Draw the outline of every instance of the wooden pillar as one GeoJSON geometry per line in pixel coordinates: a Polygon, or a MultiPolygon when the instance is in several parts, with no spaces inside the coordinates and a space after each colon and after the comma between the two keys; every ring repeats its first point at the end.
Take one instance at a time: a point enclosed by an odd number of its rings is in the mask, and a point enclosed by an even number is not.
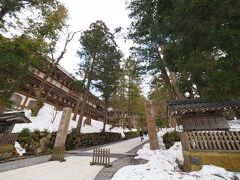
{"type": "Polygon", "coordinates": [[[147,117],[147,121],[148,133],[150,144],[150,149],[153,150],[159,149],[159,143],[157,135],[155,120],[153,109],[152,103],[151,101],[147,101],[146,107],[147,117]]]}
{"type": "Polygon", "coordinates": [[[84,120],[84,124],[89,125],[91,125],[91,118],[90,117],[86,117],[85,122],[84,120]]]}
{"type": "Polygon", "coordinates": [[[74,111],[74,115],[72,119],[72,120],[76,121],[77,116],[80,105],[81,101],[79,95],[77,101],[74,111]]]}
{"type": "Polygon", "coordinates": [[[21,108],[19,109],[23,110],[26,106],[27,101],[29,98],[30,97],[26,96],[22,105],[20,103],[20,105],[21,108]]]}
{"type": "Polygon", "coordinates": [[[72,109],[68,107],[64,107],[66,108],[63,108],[63,112],[59,126],[59,127],[55,141],[54,148],[53,147],[52,158],[51,156],[50,160],[55,160],[64,161],[65,145],[65,143],[67,135],[70,119],[71,117],[72,109]]]}

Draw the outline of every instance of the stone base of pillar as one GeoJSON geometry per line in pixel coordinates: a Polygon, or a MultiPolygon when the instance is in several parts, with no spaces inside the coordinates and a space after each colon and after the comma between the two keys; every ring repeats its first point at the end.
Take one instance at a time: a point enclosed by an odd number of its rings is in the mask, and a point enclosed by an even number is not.
{"type": "Polygon", "coordinates": [[[65,147],[54,147],[54,149],[53,149],[51,158],[48,160],[53,161],[53,160],[60,161],[65,161],[64,156],[65,158],[65,147]]]}

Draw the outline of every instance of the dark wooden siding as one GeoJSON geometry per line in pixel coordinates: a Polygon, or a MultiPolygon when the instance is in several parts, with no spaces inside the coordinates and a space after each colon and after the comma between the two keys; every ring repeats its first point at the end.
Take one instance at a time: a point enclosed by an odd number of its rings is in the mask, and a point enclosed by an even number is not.
{"type": "Polygon", "coordinates": [[[177,121],[178,125],[182,125],[184,131],[188,131],[205,130],[227,130],[230,128],[224,116],[203,116],[205,115],[201,116],[200,115],[198,116],[184,116],[180,117],[177,121]]]}

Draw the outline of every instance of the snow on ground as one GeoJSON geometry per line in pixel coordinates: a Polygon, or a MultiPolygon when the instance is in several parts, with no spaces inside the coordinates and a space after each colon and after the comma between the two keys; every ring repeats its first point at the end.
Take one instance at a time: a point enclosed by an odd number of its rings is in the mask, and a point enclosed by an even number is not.
{"type": "Polygon", "coordinates": [[[235,131],[240,131],[240,119],[234,119],[236,120],[232,120],[228,121],[229,127],[230,125],[230,130],[235,131]]]}
{"type": "MultiPolygon", "coordinates": [[[[24,128],[28,128],[31,130],[39,129],[41,131],[45,129],[46,129],[51,132],[57,131],[58,129],[62,114],[62,111],[58,111],[54,120],[53,117],[55,113],[53,106],[46,104],[45,104],[43,108],[39,111],[39,113],[37,117],[31,117],[31,110],[24,110],[25,112],[26,117],[28,117],[32,123],[26,124],[16,124],[13,130],[14,133],[19,132],[24,128]]],[[[91,125],[82,124],[81,133],[87,133],[100,132],[103,128],[103,122],[94,120],[91,120],[91,125]]],[[[106,127],[106,132],[112,132],[121,133],[123,137],[125,137],[124,136],[123,132],[127,132],[130,130],[126,129],[123,130],[123,129],[119,127],[116,127],[110,130],[111,126],[107,124],[106,127]]],[[[78,115],[76,121],[70,120],[69,129],[67,130],[71,131],[72,128],[76,128],[77,124],[77,121],[79,117],[78,115]]],[[[86,118],[84,116],[83,123],[86,118]]],[[[73,118],[73,113],[72,116],[73,118]]]]}
{"type": "MultiPolygon", "coordinates": [[[[58,129],[62,114],[61,110],[57,112],[56,117],[53,122],[54,111],[55,113],[53,106],[46,104],[45,104],[43,108],[39,111],[39,113],[37,117],[31,117],[31,110],[24,110],[25,112],[25,116],[29,118],[32,123],[26,124],[27,123],[20,124],[16,124],[13,130],[13,132],[19,132],[24,128],[28,128],[31,130],[39,129],[41,131],[45,129],[46,129],[51,132],[55,131],[59,130],[58,129]]],[[[74,129],[77,125],[77,121],[70,120],[69,129],[70,131],[73,127],[74,129]]]]}
{"type": "Polygon", "coordinates": [[[134,165],[126,166],[121,169],[113,176],[112,180],[121,180],[125,179],[132,180],[165,180],[172,179],[191,180],[204,179],[211,180],[234,179],[233,176],[240,178],[240,173],[235,173],[227,171],[225,169],[211,165],[206,165],[199,171],[195,171],[188,173],[184,172],[179,169],[178,163],[183,165],[182,147],[180,142],[176,142],[170,149],[166,150],[162,141],[162,137],[167,131],[171,131],[174,129],[162,129],[158,134],[160,145],[160,150],[151,151],[149,143],[145,144],[143,148],[139,150],[137,154],[139,155],[134,158],[139,158],[148,160],[148,163],[141,165],[134,165]]]}
{"type": "Polygon", "coordinates": [[[20,156],[21,156],[26,153],[26,150],[20,146],[22,145],[19,144],[19,142],[15,142],[15,145],[14,146],[16,150],[19,155],[20,156]]]}

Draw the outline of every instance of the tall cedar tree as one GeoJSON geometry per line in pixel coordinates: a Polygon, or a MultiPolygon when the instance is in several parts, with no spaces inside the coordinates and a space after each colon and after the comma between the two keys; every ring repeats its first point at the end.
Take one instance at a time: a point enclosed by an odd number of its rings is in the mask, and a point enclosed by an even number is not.
{"type": "Polygon", "coordinates": [[[130,127],[131,120],[135,121],[137,120],[139,121],[139,125],[143,128],[144,124],[144,121],[146,121],[145,106],[144,108],[145,100],[143,96],[141,96],[140,84],[141,80],[140,74],[141,75],[141,68],[139,64],[133,57],[130,56],[126,59],[124,69],[126,78],[127,86],[127,101],[128,101],[127,105],[128,109],[128,113],[129,127],[130,127]]]}
{"type": "Polygon", "coordinates": [[[161,22],[159,23],[157,10],[165,11],[163,12],[166,13],[165,8],[169,6],[167,3],[157,7],[156,6],[157,1],[149,0],[151,1],[145,0],[133,0],[128,7],[130,11],[129,17],[133,19],[131,25],[129,32],[129,38],[133,40],[136,44],[134,48],[133,47],[133,52],[137,54],[140,62],[143,61],[144,66],[143,67],[153,75],[159,74],[159,79],[164,85],[167,88],[168,92],[169,99],[179,99],[178,94],[175,89],[168,74],[169,69],[165,60],[162,56],[161,51],[162,45],[164,45],[168,38],[167,34],[160,32],[169,30],[168,24],[165,24],[165,22],[161,22]]]}
{"type": "Polygon", "coordinates": [[[145,99],[141,94],[141,93],[139,85],[141,81],[140,75],[140,71],[138,62],[131,57],[128,57],[128,58],[124,60],[122,73],[120,78],[118,82],[118,86],[117,89],[111,99],[111,106],[113,109],[114,123],[120,125],[120,123],[124,129],[128,123],[129,128],[130,124],[131,120],[132,120],[139,123],[134,124],[138,125],[143,128],[146,124],[145,103],[145,99]]]}
{"type": "Polygon", "coordinates": [[[103,21],[98,20],[90,25],[89,29],[83,32],[79,41],[81,45],[81,49],[77,52],[81,60],[79,69],[80,73],[84,74],[86,84],[80,115],[78,122],[76,131],[79,136],[81,127],[82,121],[84,115],[86,103],[88,97],[89,89],[93,80],[98,81],[100,76],[101,68],[100,70],[101,66],[103,60],[108,58],[109,56],[109,50],[111,50],[111,48],[116,46],[113,35],[109,30],[103,21]]]}
{"type": "Polygon", "coordinates": [[[117,49],[117,46],[114,40],[110,46],[110,44],[105,47],[105,52],[106,52],[101,58],[101,60],[98,67],[99,70],[96,77],[97,81],[94,82],[94,87],[98,89],[102,94],[102,98],[104,102],[104,111],[105,109],[104,118],[104,123],[102,132],[105,132],[105,127],[107,122],[108,114],[108,109],[110,104],[110,100],[112,96],[116,90],[118,86],[118,82],[120,78],[121,72],[120,66],[120,62],[122,55],[117,49]]]}
{"type": "MultiPolygon", "coordinates": [[[[137,49],[140,56],[145,58],[150,68],[155,70],[154,75],[164,79],[164,69],[174,72],[177,83],[177,87],[181,90],[183,94],[189,93],[191,98],[198,95],[202,98],[209,99],[239,99],[240,95],[238,90],[240,87],[240,59],[239,54],[240,48],[239,44],[240,34],[239,9],[240,5],[239,1],[224,1],[212,0],[214,1],[198,0],[177,1],[171,0],[132,0],[129,6],[130,12],[130,17],[133,19],[129,36],[139,45],[137,49]],[[156,48],[161,45],[164,45],[163,60],[155,58],[158,56],[156,48]]],[[[165,86],[169,92],[169,89],[165,80],[165,86]]]]}

